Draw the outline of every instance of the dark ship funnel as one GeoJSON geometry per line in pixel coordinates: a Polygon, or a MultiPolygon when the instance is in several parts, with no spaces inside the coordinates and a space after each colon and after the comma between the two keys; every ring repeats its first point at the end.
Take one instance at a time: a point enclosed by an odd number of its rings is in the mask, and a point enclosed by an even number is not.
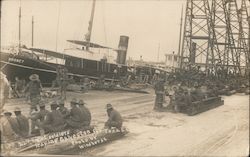
{"type": "Polygon", "coordinates": [[[120,39],[117,52],[117,61],[116,59],[117,64],[125,64],[126,60],[126,58],[128,46],[129,37],[127,36],[120,36],[120,39]]]}

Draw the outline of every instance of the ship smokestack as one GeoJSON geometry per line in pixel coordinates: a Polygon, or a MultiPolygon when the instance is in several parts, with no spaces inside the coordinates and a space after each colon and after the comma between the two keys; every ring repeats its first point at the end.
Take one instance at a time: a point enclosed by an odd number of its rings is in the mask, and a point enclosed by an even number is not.
{"type": "Polygon", "coordinates": [[[120,39],[117,52],[117,64],[125,64],[126,60],[126,58],[128,46],[129,37],[127,36],[120,36],[120,39]]]}

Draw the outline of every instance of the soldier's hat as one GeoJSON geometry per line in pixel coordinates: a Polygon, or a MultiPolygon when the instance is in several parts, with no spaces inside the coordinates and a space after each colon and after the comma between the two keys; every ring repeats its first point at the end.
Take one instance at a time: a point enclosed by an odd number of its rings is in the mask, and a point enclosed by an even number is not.
{"type": "Polygon", "coordinates": [[[11,115],[13,114],[9,111],[5,109],[3,111],[3,114],[5,114],[9,113],[11,115]]]}
{"type": "Polygon", "coordinates": [[[35,81],[39,80],[39,75],[35,74],[32,74],[32,76],[31,74],[29,78],[31,81],[35,81]]]}
{"type": "Polygon", "coordinates": [[[50,105],[52,107],[57,107],[58,106],[56,102],[53,101],[50,105]]]}
{"type": "Polygon", "coordinates": [[[13,111],[18,112],[19,111],[20,113],[21,109],[19,107],[15,107],[15,110],[13,111]]]}
{"type": "Polygon", "coordinates": [[[73,98],[70,102],[71,104],[76,105],[77,103],[77,102],[76,98],[73,98]]]}
{"type": "Polygon", "coordinates": [[[83,99],[79,100],[78,104],[81,105],[87,104],[82,100],[83,99]]]}
{"type": "Polygon", "coordinates": [[[110,103],[106,105],[106,109],[112,109],[113,107],[110,103]]]}

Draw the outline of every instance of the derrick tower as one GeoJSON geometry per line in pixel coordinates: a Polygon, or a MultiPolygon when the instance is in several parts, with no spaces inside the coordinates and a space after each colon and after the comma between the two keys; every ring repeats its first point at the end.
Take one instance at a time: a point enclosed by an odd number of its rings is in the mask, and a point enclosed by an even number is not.
{"type": "Polygon", "coordinates": [[[208,55],[210,55],[209,51],[210,43],[209,41],[210,37],[210,19],[209,14],[210,16],[209,5],[208,0],[187,0],[186,6],[184,28],[182,45],[182,49],[180,59],[180,68],[184,68],[187,64],[199,64],[205,66],[207,65],[207,61],[208,55]]]}

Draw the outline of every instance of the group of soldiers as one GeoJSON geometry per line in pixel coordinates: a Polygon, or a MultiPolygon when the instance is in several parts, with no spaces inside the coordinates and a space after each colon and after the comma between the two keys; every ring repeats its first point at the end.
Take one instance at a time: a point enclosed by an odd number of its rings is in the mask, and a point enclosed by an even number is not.
{"type": "MultiPolygon", "coordinates": [[[[91,125],[91,114],[90,110],[86,107],[86,103],[82,100],[78,100],[74,97],[70,102],[70,110],[65,105],[65,100],[63,96],[58,100],[50,103],[50,111],[46,109],[46,105],[49,102],[45,102],[41,97],[42,87],[41,82],[39,79],[39,75],[33,73],[29,78],[30,80],[26,86],[24,87],[23,92],[27,93],[30,106],[30,110],[28,116],[23,115],[19,107],[15,108],[14,112],[17,117],[13,117],[11,112],[6,110],[2,105],[1,116],[1,123],[4,125],[1,125],[2,136],[5,141],[14,140],[20,138],[25,138],[31,136],[38,135],[42,135],[48,133],[61,131],[67,129],[73,129],[90,130],[94,128],[91,125]]],[[[109,129],[113,127],[121,129],[123,120],[119,112],[115,110],[111,104],[107,104],[106,108],[107,110],[107,114],[109,118],[105,124],[105,127],[109,129]]]]}
{"type": "Polygon", "coordinates": [[[240,88],[249,88],[249,80],[246,76],[234,75],[231,73],[217,73],[219,74],[209,73],[207,74],[201,71],[199,67],[189,67],[191,68],[174,71],[170,73],[166,74],[160,74],[158,79],[154,86],[156,96],[154,108],[156,110],[160,110],[164,109],[165,96],[168,96],[170,100],[169,102],[168,109],[172,108],[175,112],[179,112],[179,107],[184,105],[188,105],[193,102],[200,101],[207,98],[212,97],[217,97],[221,94],[221,91],[229,90],[236,90],[240,88]]]}
{"type": "MultiPolygon", "coordinates": [[[[36,135],[43,135],[48,133],[57,132],[70,129],[88,130],[92,130],[94,126],[91,126],[91,113],[89,109],[85,105],[86,103],[82,100],[78,100],[74,98],[70,102],[71,109],[66,108],[64,100],[59,100],[55,102],[50,103],[50,111],[46,109],[44,100],[39,102],[39,110],[34,106],[31,107],[31,111],[27,117],[23,115],[20,108],[16,107],[14,111],[16,117],[12,117],[12,113],[10,111],[4,110],[1,115],[2,129],[1,127],[3,141],[10,141],[22,138],[25,138],[36,135]]],[[[106,107],[108,119],[103,127],[109,129],[113,128],[121,129],[123,122],[122,118],[119,112],[113,108],[112,104],[107,104],[106,107]]]]}

